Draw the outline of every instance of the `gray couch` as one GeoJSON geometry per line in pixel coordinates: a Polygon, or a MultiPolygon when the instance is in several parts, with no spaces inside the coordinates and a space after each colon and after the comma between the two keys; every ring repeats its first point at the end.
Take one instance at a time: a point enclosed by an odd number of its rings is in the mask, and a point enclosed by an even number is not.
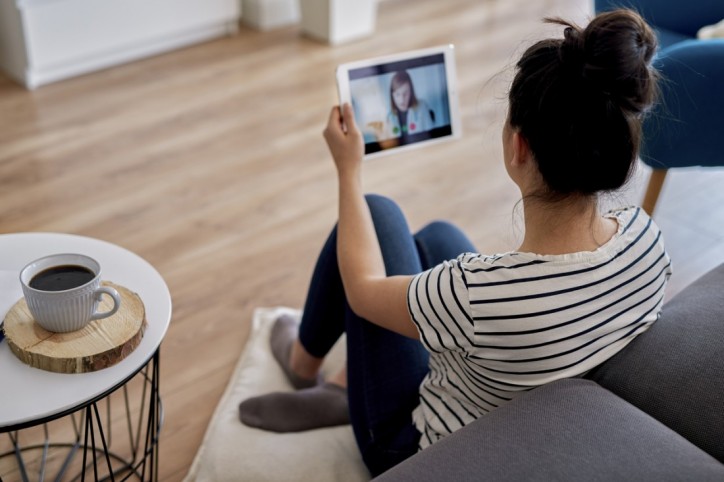
{"type": "Polygon", "coordinates": [[[505,405],[414,456],[374,480],[378,482],[403,481],[680,481],[724,481],[724,267],[723,263],[685,289],[665,305],[660,320],[621,352],[583,378],[561,380],[533,390],[505,405]]]}

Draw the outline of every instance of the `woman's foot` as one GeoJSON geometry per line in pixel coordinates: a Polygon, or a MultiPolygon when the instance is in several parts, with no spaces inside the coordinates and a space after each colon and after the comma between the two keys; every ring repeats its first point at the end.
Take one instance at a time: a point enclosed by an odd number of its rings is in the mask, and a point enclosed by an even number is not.
{"type": "Polygon", "coordinates": [[[251,398],[246,400],[239,405],[239,412],[240,420],[247,426],[280,433],[297,432],[320,428],[350,424],[349,417],[347,390],[343,387],[330,383],[324,383],[313,387],[292,392],[278,392],[251,398]]]}
{"type": "Polygon", "coordinates": [[[296,373],[292,368],[291,363],[292,348],[294,343],[297,338],[299,322],[293,317],[285,314],[279,316],[272,327],[270,338],[270,342],[272,353],[274,357],[284,372],[289,381],[295,389],[311,388],[321,382],[321,378],[319,374],[313,375],[306,377],[296,373]]]}

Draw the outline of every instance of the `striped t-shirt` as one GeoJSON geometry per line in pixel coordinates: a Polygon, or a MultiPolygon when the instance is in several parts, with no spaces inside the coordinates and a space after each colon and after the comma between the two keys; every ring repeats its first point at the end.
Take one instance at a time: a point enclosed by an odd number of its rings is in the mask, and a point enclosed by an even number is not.
{"type": "Polygon", "coordinates": [[[557,379],[580,376],[614,355],[658,319],[663,302],[665,285],[671,273],[670,261],[659,229],[643,210],[631,207],[613,211],[605,215],[618,221],[619,228],[614,237],[596,251],[557,255],[542,255],[514,252],[490,256],[466,253],[420,274],[413,279],[408,290],[408,303],[411,316],[419,331],[421,340],[430,353],[429,372],[420,386],[420,403],[413,413],[414,424],[421,433],[420,448],[424,448],[526,391],[557,379]]]}

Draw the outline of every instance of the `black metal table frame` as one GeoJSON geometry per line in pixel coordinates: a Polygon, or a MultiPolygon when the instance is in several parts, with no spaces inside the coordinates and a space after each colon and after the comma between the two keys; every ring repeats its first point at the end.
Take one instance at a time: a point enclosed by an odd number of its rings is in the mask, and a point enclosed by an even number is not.
{"type": "Polygon", "coordinates": [[[41,466],[38,481],[44,481],[48,450],[52,448],[65,448],[69,450],[58,473],[53,480],[60,481],[80,448],[83,454],[82,472],[72,480],[85,481],[86,471],[93,467],[94,480],[124,481],[135,475],[140,480],[145,482],[147,473],[152,481],[158,481],[158,447],[159,435],[163,420],[163,410],[159,389],[159,372],[160,346],[147,361],[122,381],[96,397],[69,409],[51,416],[11,426],[0,428],[0,433],[7,433],[12,443],[12,450],[0,454],[0,458],[15,456],[23,482],[30,482],[22,453],[35,450],[42,450],[41,466]],[[131,442],[131,456],[130,461],[110,451],[110,414],[111,408],[110,395],[122,388],[124,391],[127,425],[131,442]],[[70,443],[50,443],[47,423],[66,417],[71,417],[76,439],[70,443]],[[134,438],[127,388],[127,383],[137,376],[143,377],[143,387],[141,404],[134,438]],[[21,447],[19,439],[19,431],[40,425],[44,426],[45,439],[43,444],[21,447]],[[98,404],[105,399],[107,400],[108,441],[105,434],[98,404]],[[143,451],[139,453],[142,421],[148,395],[148,416],[146,422],[143,451]],[[104,459],[108,474],[99,480],[99,459],[104,459]],[[114,469],[112,459],[122,464],[114,469]],[[96,431],[98,430],[100,446],[96,440],[96,431]],[[76,420],[76,415],[80,415],[80,421],[76,420]],[[91,456],[89,461],[88,452],[91,456]]]}

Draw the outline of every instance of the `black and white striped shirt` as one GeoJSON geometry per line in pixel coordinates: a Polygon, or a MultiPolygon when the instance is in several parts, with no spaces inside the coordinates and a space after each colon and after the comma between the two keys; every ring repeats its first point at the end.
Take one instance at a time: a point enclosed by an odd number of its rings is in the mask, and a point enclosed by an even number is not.
{"type": "Polygon", "coordinates": [[[526,391],[557,379],[579,376],[611,357],[658,319],[663,302],[665,285],[671,273],[671,264],[659,229],[643,210],[631,207],[609,212],[607,216],[617,220],[619,228],[615,236],[596,251],[557,255],[543,255],[515,252],[489,256],[467,253],[415,276],[408,290],[408,305],[422,342],[430,352],[429,372],[420,387],[420,404],[413,413],[414,424],[421,433],[420,448],[424,448],[526,391]]]}

